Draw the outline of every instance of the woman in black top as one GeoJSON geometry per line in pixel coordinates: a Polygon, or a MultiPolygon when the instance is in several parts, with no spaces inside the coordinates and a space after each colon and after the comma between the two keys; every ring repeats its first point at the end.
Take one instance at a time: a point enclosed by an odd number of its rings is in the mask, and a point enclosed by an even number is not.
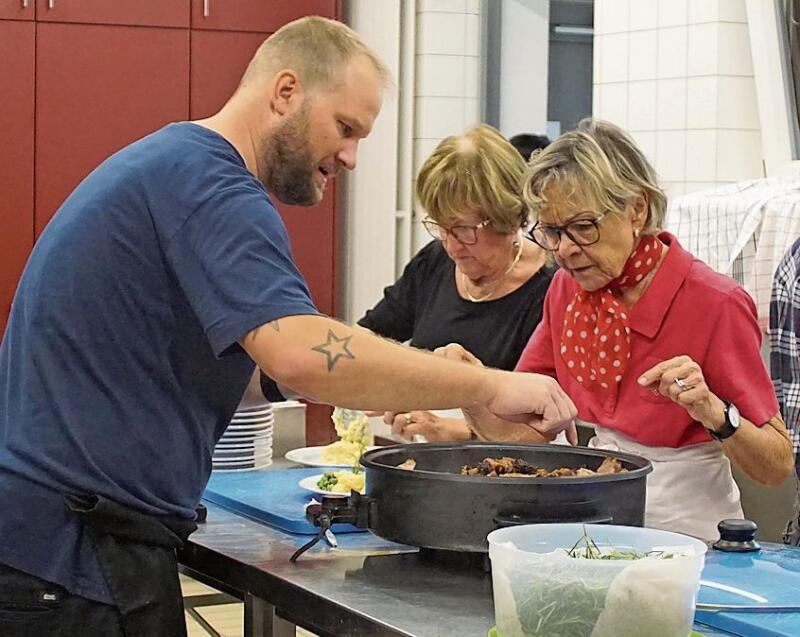
{"type": "MultiPolygon", "coordinates": [[[[512,370],[541,317],[544,297],[554,271],[546,265],[544,251],[521,235],[528,216],[519,190],[525,164],[518,152],[499,132],[487,125],[477,125],[462,135],[443,139],[423,165],[416,183],[417,198],[428,215],[422,223],[436,240],[427,245],[410,261],[399,280],[384,290],[384,298],[357,323],[378,334],[428,350],[452,343],[460,344],[488,366],[512,370]]],[[[430,441],[469,439],[472,433],[464,420],[439,417],[429,412],[415,412],[393,415],[393,430],[410,439],[418,433],[430,441]]]]}

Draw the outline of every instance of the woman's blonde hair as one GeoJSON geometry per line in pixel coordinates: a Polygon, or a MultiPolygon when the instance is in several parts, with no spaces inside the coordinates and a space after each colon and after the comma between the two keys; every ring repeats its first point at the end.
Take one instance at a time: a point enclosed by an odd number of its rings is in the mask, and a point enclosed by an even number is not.
{"type": "Polygon", "coordinates": [[[501,233],[511,233],[516,225],[522,227],[527,224],[527,211],[520,189],[525,163],[518,151],[494,128],[484,123],[468,129],[464,135],[448,137],[441,141],[422,166],[416,181],[416,194],[419,202],[431,219],[445,225],[470,212],[476,211],[489,222],[492,229],[501,233]]]}
{"type": "Polygon", "coordinates": [[[658,186],[655,170],[629,135],[612,123],[603,120],[587,118],[581,121],[576,130],[563,134],[545,149],[533,155],[523,181],[522,191],[524,199],[534,218],[548,203],[548,193],[551,187],[570,186],[588,198],[590,203],[598,207],[597,212],[609,211],[620,213],[638,194],[645,198],[648,208],[648,215],[642,233],[655,234],[663,227],[667,201],[663,190],[658,186]]]}

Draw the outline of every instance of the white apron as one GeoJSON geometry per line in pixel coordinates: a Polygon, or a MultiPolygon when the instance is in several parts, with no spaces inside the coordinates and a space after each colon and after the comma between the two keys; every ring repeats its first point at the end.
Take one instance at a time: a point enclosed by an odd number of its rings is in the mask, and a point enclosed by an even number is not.
{"type": "Polygon", "coordinates": [[[688,534],[704,540],[716,540],[719,536],[717,525],[720,520],[743,517],[738,486],[733,479],[729,460],[725,455],[719,442],[713,441],[680,448],[655,447],[643,445],[620,433],[600,426],[595,426],[595,436],[588,443],[589,447],[630,453],[644,457],[651,461],[653,468],[647,479],[645,526],[688,534]]]}

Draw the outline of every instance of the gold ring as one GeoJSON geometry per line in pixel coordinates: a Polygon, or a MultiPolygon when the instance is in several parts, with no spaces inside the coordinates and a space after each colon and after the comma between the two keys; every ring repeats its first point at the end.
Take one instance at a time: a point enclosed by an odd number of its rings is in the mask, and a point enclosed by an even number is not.
{"type": "Polygon", "coordinates": [[[412,417],[410,413],[405,413],[404,416],[405,425],[410,425],[412,422],[412,417]]]}

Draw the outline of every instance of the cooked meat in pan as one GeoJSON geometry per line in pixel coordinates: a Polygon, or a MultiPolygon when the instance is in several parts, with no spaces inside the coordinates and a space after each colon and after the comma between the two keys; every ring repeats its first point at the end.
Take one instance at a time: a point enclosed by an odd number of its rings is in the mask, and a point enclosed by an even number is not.
{"type": "Polygon", "coordinates": [[[460,474],[465,475],[496,477],[582,477],[605,474],[626,472],[619,460],[613,457],[606,457],[596,471],[583,467],[576,469],[563,467],[554,469],[549,471],[545,468],[537,467],[522,459],[516,458],[504,457],[502,458],[486,458],[475,466],[465,465],[461,467],[460,474]]]}

